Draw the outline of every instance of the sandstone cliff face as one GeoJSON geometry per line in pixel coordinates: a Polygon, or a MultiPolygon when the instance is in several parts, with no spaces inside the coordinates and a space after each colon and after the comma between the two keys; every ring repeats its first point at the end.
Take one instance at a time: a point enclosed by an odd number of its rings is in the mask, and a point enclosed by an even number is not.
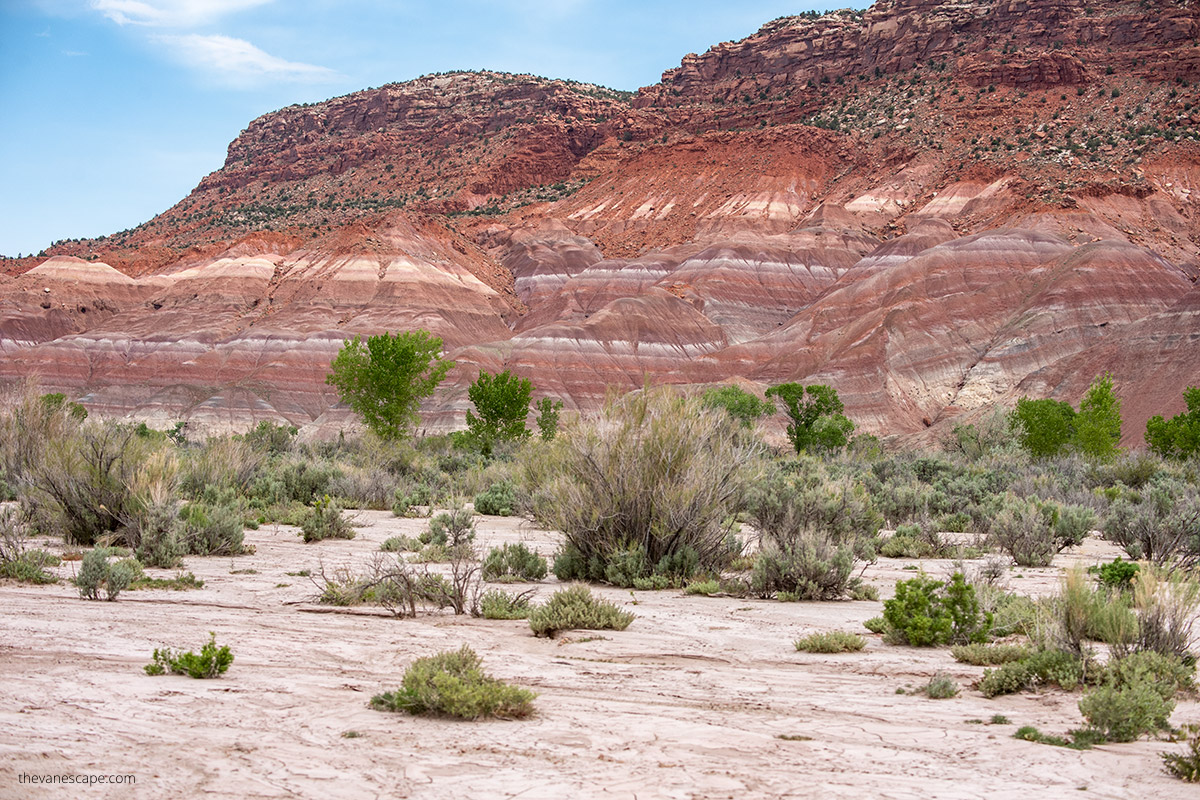
{"type": "Polygon", "coordinates": [[[1200,191],[1200,32],[1199,12],[1186,2],[941,2],[879,2],[869,10],[775,19],[753,36],[693,55],[636,95],[568,82],[492,73],[433,75],[255,119],[231,145],[226,164],[177,205],[143,227],[95,241],[60,244],[47,262],[17,277],[0,277],[0,378],[34,373],[103,413],[222,429],[274,418],[333,434],[350,420],[324,381],[329,361],[346,337],[421,327],[441,336],[458,366],[426,410],[433,428],[460,424],[477,370],[512,369],[577,410],[594,407],[611,387],[633,390],[649,379],[692,386],[730,380],[759,389],[786,380],[833,383],[854,419],[871,432],[920,434],[1030,393],[1077,402],[1095,373],[1112,371],[1126,410],[1126,442],[1136,445],[1147,417],[1174,409],[1184,385],[1200,383],[1196,279],[1200,272],[1196,193],[1200,191]]]}

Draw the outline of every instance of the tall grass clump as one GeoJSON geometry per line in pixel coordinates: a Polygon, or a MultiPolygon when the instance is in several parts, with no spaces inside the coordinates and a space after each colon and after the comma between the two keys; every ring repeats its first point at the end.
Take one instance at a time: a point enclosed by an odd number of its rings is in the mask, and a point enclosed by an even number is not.
{"type": "Polygon", "coordinates": [[[683,580],[698,572],[719,571],[732,557],[726,542],[732,514],[739,508],[746,484],[753,479],[761,447],[726,413],[705,408],[698,398],[681,397],[668,387],[647,388],[621,398],[610,397],[595,419],[569,421],[552,441],[531,441],[521,457],[522,474],[531,495],[531,513],[541,526],[562,531],[566,541],[553,567],[560,580],[596,580],[627,586],[656,574],[683,580]]]}

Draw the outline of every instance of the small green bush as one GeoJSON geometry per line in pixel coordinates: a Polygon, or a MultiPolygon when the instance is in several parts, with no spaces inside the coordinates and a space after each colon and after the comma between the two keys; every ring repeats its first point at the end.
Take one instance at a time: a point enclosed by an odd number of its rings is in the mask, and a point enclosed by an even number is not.
{"type": "Polygon", "coordinates": [[[393,536],[385,540],[381,545],[380,550],[384,552],[415,552],[420,550],[423,545],[418,539],[412,537],[398,536],[393,536]]]}
{"type": "Polygon", "coordinates": [[[530,582],[539,581],[546,577],[548,570],[546,559],[531,550],[523,543],[511,543],[498,548],[492,548],[484,558],[482,568],[483,580],[503,582],[525,581],[530,582]]]}
{"type": "Polygon", "coordinates": [[[487,490],[476,495],[474,502],[474,509],[477,514],[500,516],[511,516],[516,512],[518,501],[517,490],[514,484],[508,481],[504,481],[491,485],[487,490]]]}
{"type": "Polygon", "coordinates": [[[864,627],[869,631],[876,634],[884,634],[887,630],[887,624],[885,619],[881,615],[867,619],[864,623],[864,627]]]}
{"type": "Polygon", "coordinates": [[[140,564],[130,559],[113,562],[108,560],[122,552],[116,548],[98,547],[88,552],[83,559],[75,582],[83,599],[100,600],[100,589],[104,589],[106,600],[112,601],[135,581],[140,571],[140,564]]]}
{"type": "Polygon", "coordinates": [[[183,552],[198,555],[236,555],[244,553],[244,518],[232,497],[225,497],[226,503],[191,502],[184,505],[179,511],[178,539],[183,552]]]}
{"type": "Polygon", "coordinates": [[[756,559],[750,581],[753,591],[761,596],[784,595],[779,599],[812,600],[837,600],[851,596],[861,585],[861,579],[852,575],[855,561],[853,548],[849,544],[835,545],[824,535],[806,531],[787,544],[767,544],[756,559]]]}
{"type": "Polygon", "coordinates": [[[894,641],[902,641],[914,646],[934,646],[944,644],[982,642],[988,640],[993,618],[991,612],[981,612],[974,587],[967,583],[962,573],[955,573],[948,583],[923,576],[897,582],[895,596],[884,603],[884,618],[888,626],[888,637],[894,641]]]}
{"type": "Polygon", "coordinates": [[[169,672],[173,674],[186,674],[193,678],[200,679],[216,678],[225,673],[233,662],[234,657],[229,646],[217,647],[214,633],[210,632],[210,639],[201,649],[199,654],[192,652],[177,652],[167,648],[153,650],[153,662],[145,666],[144,670],[148,675],[157,676],[169,672]]]}
{"type": "Polygon", "coordinates": [[[405,672],[400,689],[375,695],[370,702],[371,708],[382,711],[440,715],[470,720],[483,717],[522,718],[532,714],[534,693],[505,683],[482,672],[480,658],[472,649],[464,645],[460,650],[446,652],[414,661],[405,672]]]}
{"type": "Polygon", "coordinates": [[[694,580],[689,582],[685,587],[685,594],[710,596],[721,591],[720,581],[714,578],[703,580],[694,580]]]}
{"type": "Polygon", "coordinates": [[[1131,590],[1134,577],[1138,574],[1139,566],[1137,562],[1123,560],[1118,557],[1111,562],[1088,568],[1088,572],[1096,575],[1098,580],[1102,585],[1122,591],[1131,590]]]}
{"type": "Polygon", "coordinates": [[[530,626],[535,636],[553,637],[558,631],[579,629],[600,630],[625,630],[635,617],[632,613],[622,611],[612,603],[595,598],[587,586],[578,584],[555,592],[547,603],[534,609],[530,616],[530,626]]]}
{"type": "Polygon", "coordinates": [[[1124,742],[1133,741],[1143,735],[1167,728],[1170,715],[1175,705],[1173,699],[1164,699],[1160,686],[1149,680],[1136,680],[1126,683],[1110,683],[1095,689],[1079,701],[1079,709],[1092,728],[1107,741],[1124,742]]]}
{"type": "Polygon", "coordinates": [[[946,675],[942,674],[937,674],[921,689],[926,695],[932,699],[949,699],[958,695],[959,691],[958,685],[953,679],[946,675]]]}
{"type": "Polygon", "coordinates": [[[1174,753],[1162,752],[1160,755],[1168,772],[1178,778],[1186,782],[1200,783],[1200,724],[1183,725],[1183,731],[1186,737],[1186,750],[1182,753],[1174,753]]]}
{"type": "Polygon", "coordinates": [[[303,541],[307,543],[333,538],[342,539],[353,539],[356,531],[342,515],[342,510],[337,502],[326,495],[314,502],[304,515],[301,524],[303,541]]]}
{"type": "Polygon", "coordinates": [[[45,568],[57,566],[61,563],[61,559],[46,551],[39,549],[23,550],[12,557],[0,560],[0,578],[6,578],[26,583],[39,584],[46,584],[57,583],[58,579],[45,568]]]}
{"type": "Polygon", "coordinates": [[[1021,660],[1004,663],[996,669],[987,669],[978,685],[979,690],[987,697],[1009,694],[1035,688],[1041,685],[1057,685],[1069,691],[1087,683],[1092,683],[1099,679],[1100,674],[1094,663],[1086,662],[1077,655],[1060,650],[1040,650],[1021,660]]]}
{"type": "Polygon", "coordinates": [[[479,600],[479,616],[488,619],[500,619],[504,620],[527,619],[531,611],[528,593],[513,594],[497,589],[489,589],[482,594],[479,600]]]}
{"type": "Polygon", "coordinates": [[[951,653],[957,661],[978,666],[994,666],[1022,660],[1031,655],[1031,650],[1027,647],[1022,645],[1002,644],[992,645],[981,643],[974,643],[965,645],[957,645],[951,648],[951,653]]]}
{"type": "Polygon", "coordinates": [[[476,533],[473,514],[463,506],[450,511],[438,513],[431,518],[427,531],[421,535],[422,541],[432,544],[454,547],[473,541],[476,533]]]}
{"type": "Polygon", "coordinates": [[[794,642],[795,647],[798,651],[827,654],[859,651],[864,648],[866,641],[863,637],[847,632],[835,631],[826,633],[815,633],[794,642]]]}

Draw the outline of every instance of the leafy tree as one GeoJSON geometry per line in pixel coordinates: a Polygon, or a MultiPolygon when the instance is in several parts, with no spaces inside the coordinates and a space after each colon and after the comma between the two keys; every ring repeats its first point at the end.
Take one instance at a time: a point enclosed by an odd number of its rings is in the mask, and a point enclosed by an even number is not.
{"type": "Polygon", "coordinates": [[[559,414],[563,406],[563,401],[543,396],[536,405],[538,413],[536,421],[542,440],[552,440],[556,436],[559,422],[559,414]]]}
{"type": "Polygon", "coordinates": [[[468,411],[466,417],[469,436],[485,455],[490,455],[496,441],[508,441],[526,438],[531,434],[525,424],[529,409],[533,387],[530,380],[516,376],[507,370],[495,375],[491,375],[481,370],[477,379],[468,390],[468,394],[478,414],[468,411]]]}
{"type": "Polygon", "coordinates": [[[433,393],[454,363],[441,358],[442,340],[422,329],[396,334],[385,333],[369,337],[365,344],[358,335],[345,344],[333,361],[326,382],[338,388],[341,400],[362,417],[367,426],[383,439],[397,439],[405,437],[419,421],[418,410],[422,401],[433,393]]]}
{"type": "Polygon", "coordinates": [[[1074,436],[1076,412],[1070,404],[1052,399],[1032,399],[1022,396],[1010,417],[1010,426],[1023,449],[1036,458],[1048,458],[1061,453],[1074,436]]]}
{"type": "Polygon", "coordinates": [[[835,389],[827,385],[818,384],[803,386],[797,383],[786,383],[769,388],[766,393],[767,398],[779,398],[790,421],[787,427],[787,434],[797,452],[813,449],[837,449],[846,445],[849,435],[854,429],[854,424],[842,414],[844,407],[835,389]]]}
{"type": "Polygon", "coordinates": [[[1146,424],[1145,440],[1152,451],[1165,458],[1187,459],[1200,453],[1200,387],[1188,386],[1183,393],[1188,411],[1166,420],[1160,415],[1153,416],[1146,424]]]}
{"type": "Polygon", "coordinates": [[[763,400],[735,385],[727,385],[719,387],[713,387],[704,392],[701,399],[705,407],[724,410],[741,423],[745,427],[749,428],[759,419],[775,412],[775,405],[767,400],[763,400]]]}
{"type": "Polygon", "coordinates": [[[1079,452],[1088,457],[1100,461],[1112,461],[1118,453],[1121,434],[1120,400],[1115,396],[1111,374],[1106,373],[1095,377],[1080,404],[1080,409],[1075,418],[1073,444],[1079,452]]]}

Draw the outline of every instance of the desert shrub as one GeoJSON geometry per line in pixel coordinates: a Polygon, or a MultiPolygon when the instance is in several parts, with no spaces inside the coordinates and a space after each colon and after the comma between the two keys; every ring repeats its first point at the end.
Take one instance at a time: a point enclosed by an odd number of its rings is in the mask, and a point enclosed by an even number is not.
{"type": "Polygon", "coordinates": [[[709,408],[723,410],[745,427],[749,428],[760,419],[775,412],[775,405],[768,400],[763,400],[735,385],[726,385],[710,388],[704,392],[701,398],[703,404],[709,408]]]}
{"type": "Polygon", "coordinates": [[[773,595],[786,600],[836,600],[853,596],[862,585],[861,578],[853,575],[855,559],[853,550],[849,544],[835,545],[825,536],[816,532],[798,536],[790,543],[783,545],[769,543],[764,546],[755,562],[750,581],[752,590],[758,595],[766,597],[773,595]]]}
{"type": "Polygon", "coordinates": [[[382,510],[391,508],[400,479],[383,469],[373,466],[359,466],[342,464],[328,482],[327,489],[330,495],[336,497],[345,505],[358,509],[382,510]]]}
{"type": "Polygon", "coordinates": [[[420,538],[427,543],[455,547],[473,541],[476,533],[473,514],[462,505],[450,511],[438,513],[431,518],[427,531],[422,534],[420,538]]]}
{"type": "Polygon", "coordinates": [[[814,653],[838,653],[859,651],[864,648],[866,640],[858,635],[840,631],[824,633],[815,633],[795,641],[794,646],[799,651],[814,653]]]}
{"type": "Polygon", "coordinates": [[[642,591],[659,591],[671,588],[671,580],[664,575],[659,575],[656,574],[645,577],[641,577],[632,579],[632,588],[642,591]]]}
{"type": "Polygon", "coordinates": [[[447,488],[444,484],[444,476],[439,472],[430,482],[423,482],[419,481],[403,483],[394,490],[392,509],[394,515],[400,517],[414,517],[420,515],[420,507],[431,507],[442,499],[445,495],[447,488]]]}
{"type": "Polygon", "coordinates": [[[95,600],[100,599],[100,591],[103,587],[106,600],[112,601],[138,577],[140,566],[136,561],[110,561],[124,552],[116,548],[98,547],[88,552],[83,558],[75,583],[79,589],[81,598],[95,600]]]}
{"type": "Polygon", "coordinates": [[[500,619],[504,620],[527,619],[532,609],[529,602],[531,592],[511,593],[496,589],[490,589],[483,592],[479,599],[478,615],[488,619],[500,619]]]}
{"type": "Polygon", "coordinates": [[[546,559],[531,550],[524,543],[514,543],[491,549],[484,559],[482,569],[483,579],[489,581],[538,581],[544,578],[548,571],[546,559]]]}
{"type": "Polygon", "coordinates": [[[45,584],[57,582],[57,578],[46,571],[46,567],[59,566],[61,559],[43,550],[26,548],[25,541],[28,524],[28,515],[22,510],[9,506],[0,506],[0,578],[6,578],[28,583],[45,584]]]}
{"type": "Polygon", "coordinates": [[[944,514],[938,518],[937,522],[938,528],[942,531],[960,533],[967,531],[972,521],[971,517],[968,513],[961,511],[956,511],[944,514]]]}
{"type": "Polygon", "coordinates": [[[1114,561],[1087,568],[1088,572],[1095,574],[1099,583],[1104,586],[1121,591],[1131,590],[1134,577],[1138,574],[1139,566],[1137,562],[1125,561],[1118,557],[1114,561]]]}
{"type": "Polygon", "coordinates": [[[1103,530],[1105,537],[1117,544],[1133,559],[1145,559],[1157,564],[1175,564],[1190,568],[1200,563],[1200,494],[1195,487],[1174,481],[1158,481],[1142,492],[1140,499],[1122,495],[1112,502],[1104,519],[1103,530]]]}
{"type": "Polygon", "coordinates": [[[757,457],[761,449],[726,413],[705,409],[697,398],[681,398],[668,387],[648,388],[619,399],[610,398],[594,420],[571,420],[552,441],[533,441],[522,451],[521,466],[526,486],[531,490],[531,514],[542,526],[564,532],[563,559],[556,561],[555,572],[561,577],[603,580],[611,558],[620,551],[639,546],[644,551],[647,574],[664,559],[688,548],[695,554],[695,567],[706,572],[719,571],[731,558],[726,542],[731,514],[738,509],[745,485],[755,477],[757,457]]]}
{"type": "Polygon", "coordinates": [[[1185,737],[1186,750],[1182,753],[1174,753],[1164,752],[1160,755],[1168,772],[1174,776],[1186,782],[1200,783],[1200,724],[1183,725],[1183,733],[1185,737]]]}
{"type": "Polygon", "coordinates": [[[165,449],[151,452],[136,469],[128,487],[130,498],[124,507],[121,519],[120,540],[137,554],[139,560],[145,565],[168,568],[177,566],[184,551],[180,544],[176,519],[179,505],[177,492],[179,467],[178,460],[173,452],[165,449]]]}
{"type": "Polygon", "coordinates": [[[474,509],[476,513],[487,515],[504,516],[511,516],[516,512],[518,501],[516,486],[510,482],[502,482],[493,485],[486,491],[475,496],[474,509]]]}
{"type": "Polygon", "coordinates": [[[247,551],[244,545],[244,519],[241,509],[233,503],[232,496],[223,496],[224,503],[212,503],[198,500],[187,503],[180,509],[178,517],[178,540],[183,551],[190,554],[203,555],[238,555],[247,551]]]}
{"type": "Polygon", "coordinates": [[[635,618],[632,613],[622,611],[612,603],[594,597],[586,585],[576,584],[554,593],[546,604],[537,607],[529,614],[530,626],[535,636],[553,637],[558,631],[579,629],[600,630],[624,630],[635,618]]]}
{"type": "Polygon", "coordinates": [[[1095,662],[1086,661],[1078,655],[1061,650],[1036,650],[1026,658],[1005,663],[994,669],[987,669],[978,685],[979,690],[987,697],[1014,693],[1031,689],[1044,685],[1056,685],[1069,691],[1083,685],[1096,682],[1102,676],[1095,662]]]}
{"type": "Polygon", "coordinates": [[[939,673],[932,677],[926,685],[921,687],[921,691],[932,699],[949,699],[958,695],[959,691],[959,686],[953,679],[946,675],[939,673]]]}
{"type": "Polygon", "coordinates": [[[887,630],[887,624],[885,619],[881,615],[867,619],[864,623],[864,627],[869,631],[876,634],[884,634],[887,630]]]}
{"type": "Polygon", "coordinates": [[[532,712],[533,693],[507,684],[482,672],[480,657],[465,644],[460,650],[446,652],[414,661],[405,672],[400,689],[376,695],[370,702],[372,708],[383,711],[441,715],[471,720],[483,717],[514,718],[528,717],[532,712]]]}
{"type": "Polygon", "coordinates": [[[713,578],[702,580],[691,580],[684,588],[685,594],[690,595],[697,595],[710,596],[716,594],[721,591],[721,585],[720,580],[713,578]]]}
{"type": "Polygon", "coordinates": [[[174,674],[185,674],[197,679],[207,679],[216,678],[225,673],[235,659],[229,646],[217,646],[214,633],[210,632],[210,639],[202,647],[198,654],[191,651],[179,652],[166,648],[154,650],[152,663],[143,667],[146,674],[154,676],[162,675],[168,672],[174,674]]]}
{"type": "Polygon", "coordinates": [[[973,643],[969,644],[952,646],[951,651],[954,658],[960,662],[978,666],[994,666],[1022,660],[1031,655],[1031,649],[1023,645],[973,643]]]}
{"type": "Polygon", "coordinates": [[[919,524],[901,524],[897,529],[894,535],[883,541],[879,548],[879,554],[885,557],[894,558],[920,558],[937,557],[942,553],[944,546],[937,534],[931,531],[924,532],[919,524]]]}
{"type": "Polygon", "coordinates": [[[1040,601],[1039,626],[1035,632],[1036,637],[1043,646],[1063,649],[1082,656],[1087,650],[1086,641],[1102,641],[1123,646],[1135,636],[1136,620],[1125,597],[1100,588],[1086,578],[1082,569],[1076,567],[1065,573],[1060,594],[1040,601]]]}
{"type": "Polygon", "coordinates": [[[1063,506],[1053,501],[1042,501],[1027,498],[1022,499],[1010,494],[1006,498],[991,524],[990,535],[992,543],[1009,554],[1019,566],[1048,567],[1055,555],[1070,546],[1075,546],[1082,542],[1095,520],[1094,513],[1088,508],[1076,506],[1063,506]]]}
{"type": "Polygon", "coordinates": [[[923,575],[897,583],[894,597],[884,602],[884,615],[890,640],[906,642],[913,646],[932,646],[946,644],[981,642],[988,639],[993,619],[991,612],[981,612],[974,587],[967,583],[961,572],[956,572],[947,583],[923,575]]]}
{"type": "Polygon", "coordinates": [[[253,505],[263,508],[295,502],[309,504],[333,493],[335,480],[341,478],[342,470],[334,464],[296,455],[273,458],[265,462],[247,491],[253,505]]]}
{"type": "Polygon", "coordinates": [[[874,536],[878,532],[883,520],[864,486],[846,477],[834,479],[828,475],[820,460],[812,456],[800,455],[794,461],[772,465],[762,479],[751,484],[747,490],[746,507],[750,521],[764,537],[781,545],[786,545],[809,531],[821,531],[838,543],[874,536]]]}
{"type": "Polygon", "coordinates": [[[1160,688],[1149,680],[1135,680],[1124,684],[1105,684],[1085,695],[1079,702],[1080,711],[1091,727],[1106,740],[1117,742],[1130,742],[1142,736],[1168,727],[1168,720],[1174,708],[1174,699],[1164,698],[1160,688]]]}
{"type": "Polygon", "coordinates": [[[1132,650],[1152,651],[1168,656],[1194,660],[1194,628],[1197,612],[1200,607],[1200,581],[1194,575],[1181,570],[1169,571],[1158,566],[1140,570],[1133,583],[1133,603],[1137,620],[1137,631],[1132,650]]]}
{"type": "Polygon", "coordinates": [[[318,603],[337,606],[376,605],[399,617],[415,617],[421,608],[445,608],[457,600],[464,613],[472,602],[475,586],[470,581],[470,559],[464,557],[460,569],[449,578],[398,558],[391,558],[378,554],[360,571],[345,565],[327,569],[323,564],[313,581],[319,591],[316,599],[318,603]]]}
{"type": "Polygon", "coordinates": [[[301,524],[303,540],[307,543],[333,538],[350,539],[355,535],[352,525],[342,516],[342,508],[327,495],[313,503],[306,513],[301,524]]]}
{"type": "Polygon", "coordinates": [[[47,531],[61,531],[68,544],[90,546],[99,539],[117,531],[132,499],[128,487],[151,445],[136,434],[133,427],[114,423],[90,424],[81,425],[73,434],[46,442],[42,456],[31,465],[23,483],[22,497],[38,511],[37,527],[47,531]]]}
{"type": "Polygon", "coordinates": [[[294,440],[299,429],[292,425],[278,424],[268,420],[261,420],[257,426],[240,437],[244,441],[254,450],[270,455],[277,455],[289,452],[292,448],[294,440]]]}
{"type": "Polygon", "coordinates": [[[943,441],[943,446],[947,451],[958,454],[972,461],[977,460],[1008,446],[1012,439],[1010,432],[1006,413],[1000,408],[996,408],[991,412],[974,423],[954,425],[950,436],[943,441]]]}
{"type": "Polygon", "coordinates": [[[197,450],[189,451],[182,468],[180,478],[181,489],[187,496],[200,497],[207,487],[232,488],[241,493],[248,490],[266,459],[263,453],[254,449],[249,443],[230,437],[215,437],[207,440],[205,444],[197,450]]]}
{"type": "Polygon", "coordinates": [[[422,548],[422,544],[416,537],[394,536],[387,539],[380,545],[380,550],[384,552],[413,552],[418,551],[422,548]]]}

